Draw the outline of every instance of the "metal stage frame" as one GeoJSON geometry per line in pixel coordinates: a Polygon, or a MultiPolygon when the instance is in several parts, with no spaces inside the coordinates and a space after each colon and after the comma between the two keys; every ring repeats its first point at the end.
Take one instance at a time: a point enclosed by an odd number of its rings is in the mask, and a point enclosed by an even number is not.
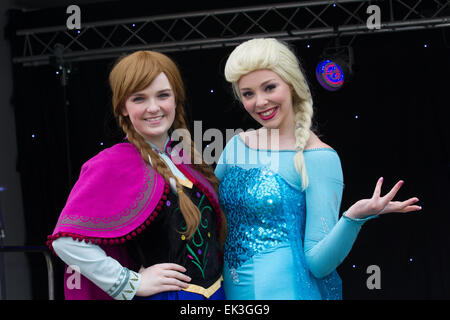
{"type": "Polygon", "coordinates": [[[14,36],[23,49],[21,54],[13,57],[13,62],[27,66],[48,65],[55,56],[67,62],[91,60],[116,57],[122,54],[137,50],[148,49],[162,52],[205,49],[233,46],[247,39],[258,37],[274,37],[288,41],[338,37],[450,27],[450,0],[386,0],[378,1],[356,0],[318,0],[266,5],[191,12],[91,22],[83,22],[81,13],[81,29],[69,30],[66,25],[22,30],[17,30],[14,36]],[[366,26],[370,15],[366,9],[371,5],[379,6],[381,14],[381,29],[370,29],[366,26]]]}

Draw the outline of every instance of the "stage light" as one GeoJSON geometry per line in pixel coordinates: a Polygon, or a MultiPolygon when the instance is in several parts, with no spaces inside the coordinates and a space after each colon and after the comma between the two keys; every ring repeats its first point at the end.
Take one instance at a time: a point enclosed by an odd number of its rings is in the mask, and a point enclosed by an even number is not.
{"type": "Polygon", "coordinates": [[[353,55],[351,47],[333,47],[331,48],[326,48],[321,56],[321,60],[316,67],[316,78],[322,87],[329,91],[336,91],[341,89],[344,85],[350,81],[353,73],[353,55]]]}
{"type": "Polygon", "coordinates": [[[316,70],[316,75],[317,79],[321,85],[323,87],[327,90],[331,91],[335,91],[340,89],[344,84],[344,76],[345,78],[344,72],[341,66],[337,62],[330,60],[325,60],[318,63],[316,70]]]}

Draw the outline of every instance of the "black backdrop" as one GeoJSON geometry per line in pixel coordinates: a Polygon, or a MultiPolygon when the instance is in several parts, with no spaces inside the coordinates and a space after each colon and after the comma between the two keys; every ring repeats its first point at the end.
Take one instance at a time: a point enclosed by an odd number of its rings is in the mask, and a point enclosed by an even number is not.
{"type": "MultiPolygon", "coordinates": [[[[418,196],[423,209],[420,213],[387,215],[370,221],[364,225],[351,252],[338,269],[344,284],[344,299],[450,299],[450,247],[448,199],[450,195],[450,138],[448,126],[450,55],[450,32],[446,29],[368,35],[356,37],[353,43],[357,72],[344,89],[332,93],[321,88],[315,79],[314,73],[318,58],[330,39],[292,42],[306,72],[314,96],[315,123],[323,141],[332,146],[340,155],[344,173],[345,186],[341,212],[359,199],[370,196],[379,176],[385,177],[384,193],[401,178],[406,182],[396,197],[403,199],[418,196]],[[368,290],[366,267],[377,264],[381,271],[381,289],[368,290]]],[[[69,192],[79,173],[82,164],[101,150],[119,141],[121,135],[112,116],[107,78],[114,59],[73,63],[67,87],[63,89],[56,68],[51,66],[25,67],[14,65],[14,93],[12,100],[15,109],[18,150],[17,168],[21,176],[26,222],[26,243],[30,245],[44,245],[47,234],[51,233],[69,192]]],[[[191,126],[194,120],[202,120],[203,129],[256,128],[257,124],[249,118],[232,96],[230,86],[224,81],[223,68],[230,48],[168,53],[180,66],[189,99],[186,107],[191,126]]],[[[32,26],[45,26],[65,20],[65,8],[25,12],[10,11],[9,31],[32,26]]],[[[142,15],[121,3],[113,3],[109,8],[94,6],[88,12],[93,20],[142,15]]],[[[30,257],[33,283],[33,298],[46,299],[45,267],[41,260],[30,257]]],[[[57,298],[62,299],[62,263],[55,257],[57,298]]],[[[13,50],[21,49],[11,36],[13,50]]],[[[171,12],[163,7],[153,12],[171,12]]],[[[209,6],[221,7],[220,1],[209,6]]],[[[231,1],[228,6],[238,3],[231,1]]]]}

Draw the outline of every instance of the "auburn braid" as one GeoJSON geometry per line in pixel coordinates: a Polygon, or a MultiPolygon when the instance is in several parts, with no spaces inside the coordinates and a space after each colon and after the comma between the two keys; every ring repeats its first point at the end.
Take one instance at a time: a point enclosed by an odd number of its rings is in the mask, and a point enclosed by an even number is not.
{"type": "Polygon", "coordinates": [[[140,134],[136,132],[129,119],[120,116],[120,124],[128,139],[139,151],[143,159],[146,163],[150,163],[148,158],[150,157],[152,166],[166,181],[170,181],[171,177],[175,180],[178,196],[180,210],[185,220],[187,228],[183,233],[189,240],[193,236],[200,222],[200,212],[196,205],[194,205],[190,198],[184,193],[183,188],[166,164],[144,139],[140,134]]]}
{"type": "MultiPolygon", "coordinates": [[[[213,170],[208,164],[204,162],[203,157],[199,155],[194,143],[193,142],[188,135],[187,137],[190,141],[183,141],[189,144],[190,150],[190,158],[191,162],[196,170],[204,176],[210,183],[214,189],[217,195],[219,192],[219,180],[215,175],[213,170]],[[194,159],[200,159],[202,163],[197,163],[194,159]]],[[[187,126],[185,121],[185,117],[184,108],[180,107],[181,108],[177,108],[177,112],[174,120],[173,127],[177,129],[181,128],[187,130],[187,126]]],[[[221,217],[221,223],[222,225],[220,229],[219,240],[219,244],[222,251],[225,240],[227,231],[226,217],[222,209],[220,213],[221,217]]]]}

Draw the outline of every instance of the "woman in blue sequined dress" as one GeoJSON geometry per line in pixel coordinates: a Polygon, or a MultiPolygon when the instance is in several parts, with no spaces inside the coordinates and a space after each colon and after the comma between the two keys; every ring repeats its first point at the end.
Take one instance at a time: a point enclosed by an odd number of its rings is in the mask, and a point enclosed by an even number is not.
{"type": "Polygon", "coordinates": [[[219,194],[222,207],[227,214],[228,232],[225,248],[223,277],[227,299],[284,299],[289,300],[310,299],[342,299],[341,280],[335,269],[348,254],[364,222],[382,213],[395,212],[406,212],[420,210],[415,197],[402,202],[392,201],[404,181],[399,181],[385,196],[381,196],[382,177],[377,181],[373,197],[356,202],[338,219],[344,183],[340,160],[336,151],[321,141],[310,129],[313,112],[311,95],[297,59],[288,46],[275,39],[254,39],[237,46],[226,62],[225,75],[248,113],[263,126],[259,129],[237,134],[227,143],[214,172],[221,182],[219,194]]]}

